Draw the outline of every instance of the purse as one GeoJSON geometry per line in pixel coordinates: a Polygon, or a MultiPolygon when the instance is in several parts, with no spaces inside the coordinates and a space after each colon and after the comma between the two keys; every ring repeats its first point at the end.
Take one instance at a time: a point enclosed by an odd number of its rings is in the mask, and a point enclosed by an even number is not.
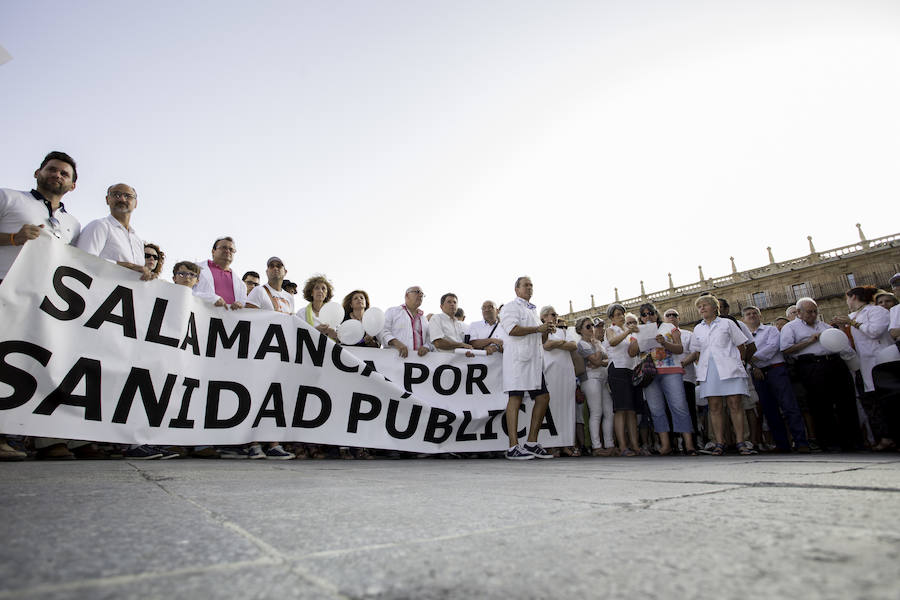
{"type": "Polygon", "coordinates": [[[657,373],[657,369],[654,362],[648,353],[637,366],[635,366],[632,372],[632,385],[636,387],[645,388],[651,384],[657,373]]]}

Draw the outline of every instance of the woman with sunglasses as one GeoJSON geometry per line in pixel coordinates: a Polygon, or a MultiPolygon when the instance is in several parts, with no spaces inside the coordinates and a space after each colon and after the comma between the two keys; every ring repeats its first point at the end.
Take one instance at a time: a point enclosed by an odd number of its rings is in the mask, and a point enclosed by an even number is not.
{"type": "Polygon", "coordinates": [[[608,375],[607,371],[608,357],[602,347],[602,343],[598,338],[593,321],[590,317],[583,317],[577,321],[575,330],[581,337],[577,347],[579,354],[584,358],[586,371],[581,383],[581,388],[589,408],[589,430],[593,449],[592,456],[611,456],[615,451],[613,432],[613,408],[612,399],[607,384],[608,375]],[[601,421],[603,434],[601,439],[601,421]]]}
{"type": "Polygon", "coordinates": [[[626,323],[626,310],[622,304],[611,304],[607,309],[607,315],[611,323],[605,333],[606,340],[610,347],[609,353],[608,380],[613,402],[615,436],[618,444],[619,455],[627,457],[637,456],[640,447],[637,428],[636,409],[638,405],[638,390],[632,383],[632,370],[636,363],[635,357],[638,353],[638,345],[634,336],[638,330],[636,317],[629,313],[630,323],[626,323]],[[632,448],[628,446],[629,436],[632,448]]]}
{"type": "MultiPolygon", "coordinates": [[[[674,453],[670,437],[670,429],[682,434],[685,453],[690,456],[698,456],[693,441],[693,429],[683,384],[684,369],[676,357],[684,352],[679,329],[673,327],[666,332],[656,335],[657,347],[652,348],[643,354],[642,358],[649,355],[656,367],[657,373],[650,384],[644,388],[644,396],[649,405],[654,429],[660,440],[660,455],[665,456],[674,453]],[[672,417],[672,427],[665,412],[667,405],[672,417]]],[[[650,303],[641,304],[639,312],[642,324],[662,325],[656,306],[650,303]]]]}
{"type": "Polygon", "coordinates": [[[144,249],[145,267],[158,276],[162,270],[165,258],[165,254],[161,250],[156,244],[145,242],[144,249]]]}

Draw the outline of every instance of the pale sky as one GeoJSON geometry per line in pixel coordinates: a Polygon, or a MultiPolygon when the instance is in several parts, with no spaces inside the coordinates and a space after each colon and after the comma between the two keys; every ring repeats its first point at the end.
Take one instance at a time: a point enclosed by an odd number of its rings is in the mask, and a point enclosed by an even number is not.
{"type": "Polygon", "coordinates": [[[233,270],[264,272],[266,257],[280,255],[295,282],[323,272],[335,283],[337,301],[355,287],[367,290],[375,307],[397,305],[410,284],[424,286],[426,312],[437,312],[440,294],[453,290],[471,321],[479,319],[482,300],[509,301],[516,276],[528,273],[535,283],[534,303],[567,312],[570,298],[577,310],[611,301],[615,285],[623,298],[667,287],[668,271],[677,285],[695,282],[699,263],[707,278],[730,274],[729,255],[741,270],[767,264],[766,245],[779,261],[808,253],[807,234],[820,250],[856,242],[858,221],[869,238],[897,233],[900,149],[900,2],[888,1],[479,1],[83,2],[1,0],[0,43],[13,58],[0,66],[0,187],[31,189],[34,171],[48,150],[64,150],[78,161],[78,187],[63,200],[83,224],[106,215],[106,187],[122,181],[135,187],[140,199],[132,224],[145,240],[157,242],[167,254],[166,278],[177,260],[208,258],[213,238],[232,234],[239,247],[233,270]]]}

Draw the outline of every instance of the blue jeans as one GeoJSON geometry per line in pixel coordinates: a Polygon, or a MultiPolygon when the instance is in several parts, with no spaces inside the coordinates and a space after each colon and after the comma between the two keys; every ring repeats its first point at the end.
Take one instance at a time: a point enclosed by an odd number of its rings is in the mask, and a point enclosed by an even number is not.
{"type": "Polygon", "coordinates": [[[777,447],[781,450],[790,450],[791,446],[787,434],[789,430],[797,446],[808,446],[806,431],[801,412],[793,392],[793,388],[786,366],[782,365],[768,367],[763,370],[765,375],[765,380],[751,379],[759,397],[762,408],[771,433],[777,447]]]}
{"type": "Polygon", "coordinates": [[[644,388],[644,395],[651,412],[655,432],[666,432],[670,430],[665,408],[667,403],[672,417],[673,430],[679,433],[693,433],[690,415],[683,385],[683,377],[681,373],[658,373],[648,387],[644,388]]]}

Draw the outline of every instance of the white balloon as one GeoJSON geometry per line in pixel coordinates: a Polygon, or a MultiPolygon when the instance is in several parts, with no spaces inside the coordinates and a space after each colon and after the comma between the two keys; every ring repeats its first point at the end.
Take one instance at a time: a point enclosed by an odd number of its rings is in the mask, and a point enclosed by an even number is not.
{"type": "Polygon", "coordinates": [[[371,336],[374,337],[382,332],[384,326],[385,316],[383,311],[379,308],[375,307],[371,307],[366,310],[363,315],[362,324],[366,333],[371,336]]]}
{"type": "Polygon", "coordinates": [[[831,328],[820,333],[819,341],[826,350],[831,353],[840,352],[849,348],[850,344],[848,337],[843,331],[837,329],[831,328]]]}
{"type": "Polygon", "coordinates": [[[363,325],[360,321],[351,318],[340,324],[337,330],[338,339],[343,344],[348,345],[352,345],[356,344],[362,340],[364,335],[363,325]]]}
{"type": "Polygon", "coordinates": [[[338,302],[329,302],[322,306],[319,312],[319,320],[323,323],[334,329],[335,329],[340,325],[344,315],[343,308],[338,302]]]}

